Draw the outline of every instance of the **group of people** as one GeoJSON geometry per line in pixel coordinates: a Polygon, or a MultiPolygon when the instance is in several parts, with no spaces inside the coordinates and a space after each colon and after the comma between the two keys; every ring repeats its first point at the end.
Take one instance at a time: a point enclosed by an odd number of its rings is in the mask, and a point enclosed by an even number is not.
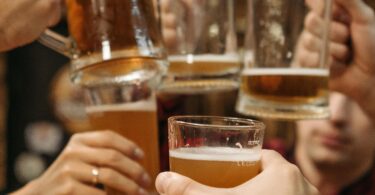
{"type": "MultiPolygon", "coordinates": [[[[330,33],[330,73],[329,83],[331,91],[330,100],[331,118],[326,120],[309,120],[297,122],[297,138],[294,150],[287,160],[276,152],[263,149],[261,158],[262,170],[258,176],[239,186],[228,189],[209,187],[173,172],[165,172],[158,175],[155,185],[159,193],[167,195],[214,194],[304,194],[375,194],[375,124],[375,61],[372,57],[375,47],[375,11],[362,0],[333,0],[333,14],[330,33]]],[[[16,195],[33,194],[106,194],[103,190],[95,187],[92,183],[99,183],[127,194],[147,194],[145,189],[153,184],[144,169],[136,162],[144,156],[141,149],[133,142],[110,131],[94,131],[74,135],[60,155],[45,173],[12,194],[16,195]]],[[[61,0],[17,0],[1,0],[0,5],[0,51],[5,51],[28,43],[36,39],[44,29],[54,24],[59,20],[61,12],[61,0]]],[[[321,6],[317,0],[305,0],[311,11],[306,19],[298,54],[301,61],[314,61],[316,49],[320,41],[317,34],[321,30],[318,26],[321,6]]],[[[163,12],[173,24],[173,17],[163,12]]]]}

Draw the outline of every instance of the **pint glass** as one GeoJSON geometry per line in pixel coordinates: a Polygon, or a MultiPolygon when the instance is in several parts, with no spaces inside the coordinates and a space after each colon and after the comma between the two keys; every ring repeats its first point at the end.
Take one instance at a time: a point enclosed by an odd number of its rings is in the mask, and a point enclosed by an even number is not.
{"type": "Polygon", "coordinates": [[[234,116],[234,105],[238,90],[238,77],[241,65],[237,49],[237,38],[235,28],[234,5],[234,0],[228,0],[224,1],[218,0],[177,0],[169,1],[161,0],[162,5],[162,30],[166,48],[169,56],[168,59],[170,63],[166,78],[159,89],[158,94],[158,98],[162,104],[173,104],[178,102],[180,114],[225,115],[234,116]],[[173,16],[176,25],[168,25],[168,16],[173,16]],[[167,5],[170,9],[166,9],[167,5]]]}
{"type": "Polygon", "coordinates": [[[225,117],[205,116],[176,116],[168,118],[169,132],[168,138],[169,142],[170,170],[191,178],[203,184],[218,187],[233,187],[242,184],[258,174],[261,170],[260,161],[260,156],[264,131],[264,124],[255,120],[225,117]]]}
{"type": "MultiPolygon", "coordinates": [[[[313,3],[318,4],[319,10],[315,10],[319,15],[317,33],[314,35],[320,44],[315,44],[316,47],[312,59],[302,55],[301,45],[304,45],[302,36],[305,31],[306,24],[312,11],[304,0],[249,0],[249,27],[246,38],[245,67],[241,75],[241,82],[240,93],[236,107],[236,109],[239,113],[261,117],[281,119],[304,119],[325,118],[329,116],[328,103],[328,49],[329,27],[331,12],[331,0],[324,0],[310,1],[313,3]]],[[[307,46],[313,47],[312,43],[307,46]]]]}
{"type": "MultiPolygon", "coordinates": [[[[100,130],[109,129],[114,131],[134,142],[144,151],[145,157],[139,162],[145,169],[154,181],[160,169],[159,158],[158,132],[157,125],[156,100],[154,89],[146,82],[154,82],[151,80],[147,80],[143,82],[135,81],[124,84],[114,81],[111,83],[107,83],[104,85],[95,85],[87,86],[84,88],[87,101],[86,111],[90,120],[92,127],[100,130]]],[[[156,192],[152,185],[150,192],[156,192]]],[[[116,194],[109,190],[110,194],[116,194]]]]}

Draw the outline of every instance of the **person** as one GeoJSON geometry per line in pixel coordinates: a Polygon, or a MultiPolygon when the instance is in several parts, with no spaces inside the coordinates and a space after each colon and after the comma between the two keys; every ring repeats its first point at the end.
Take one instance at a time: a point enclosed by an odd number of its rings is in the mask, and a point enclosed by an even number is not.
{"type": "Polygon", "coordinates": [[[45,28],[55,25],[60,20],[61,14],[61,0],[45,0],[41,1],[27,0],[14,1],[10,0],[2,0],[0,5],[0,52],[15,48],[33,41],[42,33],[45,28]]]}
{"type": "MultiPolygon", "coordinates": [[[[375,92],[373,84],[375,83],[375,61],[372,57],[372,52],[375,48],[375,11],[362,0],[334,0],[333,17],[330,34],[330,57],[329,62],[331,74],[329,84],[332,91],[330,99],[330,108],[332,117],[328,120],[302,121],[298,123],[297,142],[293,157],[295,162],[299,167],[306,178],[323,194],[375,194],[375,190],[373,184],[375,180],[375,145],[373,141],[375,137],[375,101],[375,92]]],[[[320,14],[323,7],[313,0],[305,0],[312,9],[305,21],[305,29],[302,34],[298,52],[296,58],[297,62],[305,66],[315,65],[320,41],[318,37],[321,31],[318,27],[321,21],[320,14]]],[[[228,189],[217,189],[202,185],[175,173],[162,173],[155,183],[159,191],[166,195],[180,194],[184,195],[195,194],[226,194],[228,189]],[[180,188],[172,187],[179,184],[180,188]]],[[[251,193],[251,183],[254,179],[234,189],[235,194],[242,194],[236,190],[247,190],[246,194],[251,193]]]]}

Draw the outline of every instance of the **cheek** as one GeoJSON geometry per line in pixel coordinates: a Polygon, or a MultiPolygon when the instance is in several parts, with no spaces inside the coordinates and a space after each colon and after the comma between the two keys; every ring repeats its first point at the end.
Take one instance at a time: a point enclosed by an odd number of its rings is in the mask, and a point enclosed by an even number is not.
{"type": "Polygon", "coordinates": [[[316,122],[310,121],[301,121],[297,123],[297,140],[300,141],[305,142],[309,142],[315,133],[316,125],[316,122]]]}

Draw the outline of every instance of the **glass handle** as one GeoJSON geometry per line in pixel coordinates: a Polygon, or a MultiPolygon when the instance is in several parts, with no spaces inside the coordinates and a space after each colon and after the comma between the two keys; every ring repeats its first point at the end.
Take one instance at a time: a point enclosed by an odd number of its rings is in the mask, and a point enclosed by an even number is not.
{"type": "Polygon", "coordinates": [[[41,35],[38,40],[40,43],[46,46],[63,55],[67,57],[72,59],[74,56],[71,49],[72,47],[72,41],[68,38],[61,35],[51,30],[47,29],[41,35]]]}

